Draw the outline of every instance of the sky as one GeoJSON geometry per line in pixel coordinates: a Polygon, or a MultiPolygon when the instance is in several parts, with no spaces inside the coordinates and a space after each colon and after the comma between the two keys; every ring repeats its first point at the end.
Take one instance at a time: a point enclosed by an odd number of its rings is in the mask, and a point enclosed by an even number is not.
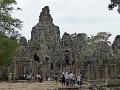
{"type": "Polygon", "coordinates": [[[22,11],[15,11],[13,14],[13,16],[20,19],[24,22],[23,25],[22,31],[19,32],[29,40],[31,37],[31,33],[32,27],[36,25],[38,22],[39,17],[40,13],[41,12],[43,7],[48,6],[49,6],[50,12],[53,19],[53,23],[59,27],[61,34],[61,36],[66,32],[70,34],[75,33],[85,33],[89,36],[91,35],[95,35],[99,32],[109,32],[113,35],[110,37],[110,41],[113,41],[116,35],[120,34],[120,14],[117,13],[116,8],[112,11],[109,11],[107,7],[110,2],[110,0],[16,0],[18,4],[16,5],[22,8],[22,11]]]}

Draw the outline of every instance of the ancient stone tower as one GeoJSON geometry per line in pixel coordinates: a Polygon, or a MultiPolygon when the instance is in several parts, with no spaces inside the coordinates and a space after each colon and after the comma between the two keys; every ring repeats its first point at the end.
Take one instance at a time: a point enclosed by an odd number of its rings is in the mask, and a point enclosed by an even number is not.
{"type": "Polygon", "coordinates": [[[105,41],[100,41],[95,42],[94,47],[95,45],[95,50],[89,51],[90,49],[90,45],[88,36],[84,33],[73,34],[69,34],[65,32],[62,37],[61,39],[60,36],[60,32],[59,27],[54,24],[51,16],[50,11],[48,6],[45,6],[40,14],[39,18],[39,22],[32,28],[31,34],[31,38],[27,43],[27,40],[23,36],[20,40],[20,46],[17,50],[16,56],[14,62],[14,71],[13,69],[14,76],[14,78],[16,74],[19,80],[20,79],[22,74],[25,74],[32,73],[34,77],[37,74],[41,74],[46,77],[50,75],[58,74],[59,76],[64,70],[64,72],[68,72],[72,71],[75,74],[79,73],[77,72],[82,72],[84,79],[89,80],[98,80],[104,79],[107,77],[111,78],[115,78],[120,69],[119,67],[120,63],[116,63],[115,60],[119,62],[120,58],[120,53],[119,49],[120,49],[119,44],[120,40],[120,36],[117,36],[112,46],[113,46],[113,50],[111,49],[110,48],[109,44],[105,41]],[[112,53],[111,51],[113,51],[113,55],[112,53]]]}
{"type": "MultiPolygon", "coordinates": [[[[46,74],[51,72],[52,73],[54,69],[55,71],[53,72],[56,72],[57,67],[60,68],[60,63],[57,62],[60,61],[60,34],[59,27],[54,25],[53,22],[53,20],[50,14],[49,7],[47,6],[45,6],[40,14],[39,18],[39,22],[32,28],[31,34],[31,38],[27,43],[25,38],[24,37],[20,39],[21,47],[18,49],[16,57],[17,61],[18,72],[16,72],[16,74],[21,75],[23,73],[31,73],[35,74],[40,73],[46,74]],[[39,59],[39,61],[35,61],[34,58],[34,56],[37,56],[39,59]]],[[[18,77],[20,77],[19,75],[18,77]]]]}
{"type": "Polygon", "coordinates": [[[71,35],[65,32],[61,39],[60,36],[60,32],[59,27],[54,25],[53,20],[50,14],[49,7],[47,6],[45,6],[40,14],[39,18],[39,22],[32,28],[31,35],[31,39],[27,42],[25,38],[23,36],[20,40],[20,47],[17,51],[16,59],[16,63],[18,63],[14,65],[19,69],[14,73],[17,74],[19,78],[21,74],[26,73],[31,73],[35,74],[40,73],[49,75],[50,74],[60,73],[63,71],[69,71],[73,69],[74,68],[73,72],[74,71],[75,73],[76,68],[75,66],[79,67],[79,63],[81,62],[80,57],[80,55],[84,50],[86,46],[86,43],[87,35],[83,33],[75,34],[73,34],[71,35]],[[34,60],[34,56],[35,57],[39,58],[39,61],[34,60]],[[66,66],[70,66],[68,67],[66,69],[66,66]]]}

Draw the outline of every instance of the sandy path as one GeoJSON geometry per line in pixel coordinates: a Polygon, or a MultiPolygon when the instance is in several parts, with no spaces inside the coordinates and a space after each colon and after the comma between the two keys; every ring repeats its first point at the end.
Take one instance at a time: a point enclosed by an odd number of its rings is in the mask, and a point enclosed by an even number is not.
{"type": "Polygon", "coordinates": [[[42,83],[37,82],[31,83],[0,83],[0,90],[47,90],[50,89],[48,90],[58,88],[63,86],[59,83],[56,85],[56,83],[52,81],[47,81],[42,83]]]}

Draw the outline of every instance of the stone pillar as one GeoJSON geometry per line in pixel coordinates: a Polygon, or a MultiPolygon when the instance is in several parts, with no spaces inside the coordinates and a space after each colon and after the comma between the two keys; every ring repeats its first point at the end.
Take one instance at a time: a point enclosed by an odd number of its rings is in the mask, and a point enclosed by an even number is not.
{"type": "Polygon", "coordinates": [[[13,79],[14,83],[16,81],[17,71],[17,61],[15,57],[14,62],[14,68],[13,79]]]}

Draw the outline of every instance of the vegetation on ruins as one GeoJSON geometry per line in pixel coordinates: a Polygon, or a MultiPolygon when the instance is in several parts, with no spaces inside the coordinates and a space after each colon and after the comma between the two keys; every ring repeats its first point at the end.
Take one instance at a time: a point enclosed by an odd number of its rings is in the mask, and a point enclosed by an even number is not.
{"type": "Polygon", "coordinates": [[[85,53],[93,53],[96,49],[97,42],[98,43],[103,41],[104,42],[105,42],[110,45],[111,43],[109,40],[109,38],[112,34],[108,32],[98,32],[97,35],[93,36],[95,35],[90,35],[92,36],[88,37],[88,43],[86,48],[85,53]]]}
{"type": "Polygon", "coordinates": [[[14,3],[15,5],[17,4],[16,0],[0,0],[0,67],[5,67],[9,65],[15,53],[17,46],[18,48],[17,39],[19,35],[20,37],[20,35],[16,29],[21,29],[22,27],[22,21],[19,19],[12,17],[12,15],[11,15],[14,9],[15,10],[20,10],[20,8],[15,8],[13,7],[14,3]]]}

